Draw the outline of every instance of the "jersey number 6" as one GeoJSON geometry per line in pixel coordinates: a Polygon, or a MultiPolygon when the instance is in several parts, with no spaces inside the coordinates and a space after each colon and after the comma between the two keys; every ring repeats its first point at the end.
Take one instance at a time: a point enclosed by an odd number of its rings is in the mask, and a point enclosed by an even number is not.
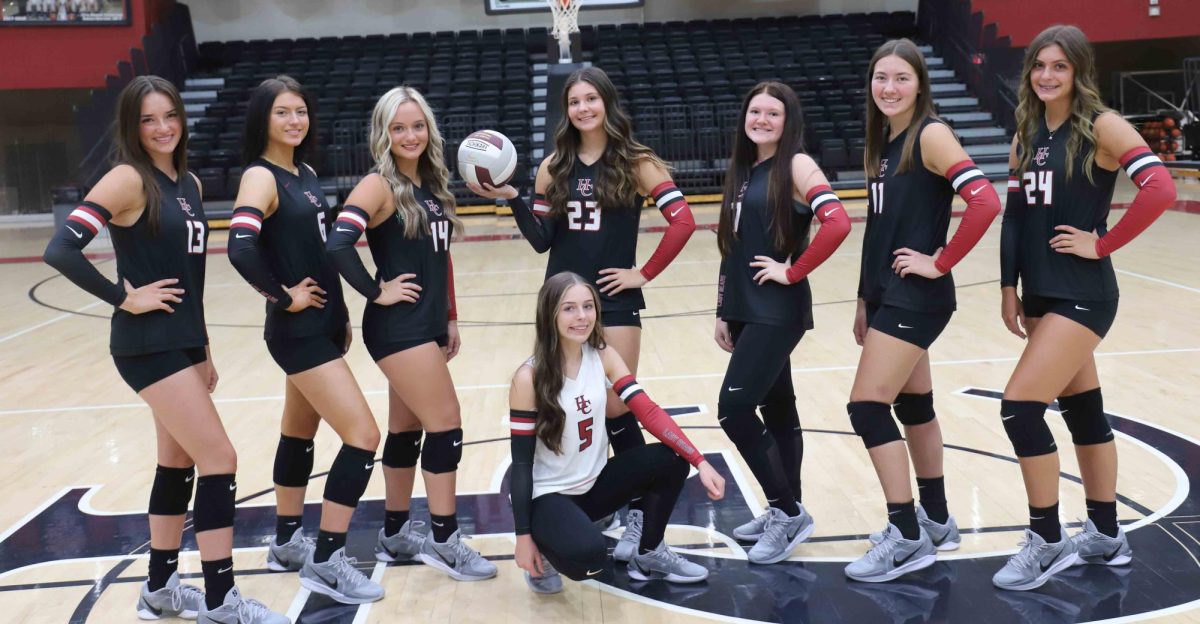
{"type": "Polygon", "coordinates": [[[579,231],[599,231],[601,223],[601,213],[596,201],[567,201],[567,207],[568,213],[567,217],[569,229],[579,231]]]}

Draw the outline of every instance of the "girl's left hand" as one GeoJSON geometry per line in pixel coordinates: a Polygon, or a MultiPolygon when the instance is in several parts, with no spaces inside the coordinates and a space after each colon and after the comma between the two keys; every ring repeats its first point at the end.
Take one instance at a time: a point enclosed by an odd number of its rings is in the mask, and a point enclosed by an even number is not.
{"type": "Polygon", "coordinates": [[[786,262],[778,262],[768,256],[757,255],[754,262],[749,263],[749,267],[762,269],[752,278],[760,285],[764,285],[767,281],[773,281],[783,285],[790,285],[786,273],[791,264],[791,258],[789,257],[786,262]]]}
{"type": "Polygon", "coordinates": [[[601,269],[598,273],[604,276],[597,280],[601,293],[606,295],[613,296],[627,289],[637,289],[643,287],[648,281],[637,268],[622,269],[618,268],[601,269]]]}
{"type": "Polygon", "coordinates": [[[1095,248],[1099,236],[1094,232],[1083,231],[1068,225],[1060,225],[1055,227],[1055,231],[1064,232],[1053,237],[1050,241],[1050,246],[1060,253],[1073,254],[1086,259],[1094,260],[1099,258],[1095,248]]]}
{"type": "Polygon", "coordinates": [[[442,348],[448,362],[452,360],[458,353],[461,345],[461,341],[456,319],[448,322],[447,339],[447,345],[442,348]]]}
{"type": "Polygon", "coordinates": [[[902,277],[912,274],[930,279],[935,279],[945,275],[936,268],[935,261],[943,249],[940,248],[931,256],[906,248],[894,251],[895,258],[891,269],[902,277]]]}

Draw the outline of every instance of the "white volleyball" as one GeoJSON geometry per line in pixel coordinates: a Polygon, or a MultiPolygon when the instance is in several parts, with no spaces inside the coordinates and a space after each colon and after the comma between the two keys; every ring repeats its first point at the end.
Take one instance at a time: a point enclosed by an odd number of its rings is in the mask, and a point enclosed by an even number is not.
{"type": "Polygon", "coordinates": [[[457,155],[459,175],[466,181],[481,185],[486,184],[496,187],[505,185],[513,177],[517,164],[517,156],[514,145],[504,134],[491,130],[480,130],[471,134],[460,144],[457,155]]]}

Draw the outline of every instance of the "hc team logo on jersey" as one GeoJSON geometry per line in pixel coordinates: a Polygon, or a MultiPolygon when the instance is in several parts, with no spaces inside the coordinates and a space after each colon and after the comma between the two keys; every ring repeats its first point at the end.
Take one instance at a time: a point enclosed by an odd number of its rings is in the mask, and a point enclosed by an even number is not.
{"type": "Polygon", "coordinates": [[[304,191],[304,195],[308,198],[313,205],[317,207],[321,207],[321,200],[310,191],[304,191]]]}
{"type": "Polygon", "coordinates": [[[434,200],[426,199],[425,202],[430,212],[437,216],[442,216],[441,206],[434,200]]]}
{"type": "Polygon", "coordinates": [[[591,401],[588,400],[585,395],[581,395],[575,398],[576,410],[583,414],[591,414],[591,401]]]}
{"type": "Polygon", "coordinates": [[[185,198],[181,197],[176,197],[177,200],[183,212],[189,216],[194,217],[196,216],[185,198]]]}
{"type": "Polygon", "coordinates": [[[1050,147],[1039,147],[1035,155],[1034,160],[1037,165],[1041,166],[1045,165],[1049,155],[1050,147]]]}
{"type": "Polygon", "coordinates": [[[577,190],[583,197],[590,197],[593,193],[593,183],[591,178],[582,178],[578,180],[577,190]]]}
{"type": "Polygon", "coordinates": [[[888,159],[884,158],[880,160],[880,166],[879,173],[878,177],[883,177],[887,169],[888,159]]]}

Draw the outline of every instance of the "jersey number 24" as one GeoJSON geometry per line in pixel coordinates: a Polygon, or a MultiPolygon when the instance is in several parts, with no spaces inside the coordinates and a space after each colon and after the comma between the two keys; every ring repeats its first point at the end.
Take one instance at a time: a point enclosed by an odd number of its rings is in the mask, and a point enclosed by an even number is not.
{"type": "Polygon", "coordinates": [[[1040,192],[1042,200],[1041,206],[1050,206],[1052,201],[1053,171],[1045,170],[1043,171],[1028,171],[1024,173],[1023,178],[1024,183],[1023,187],[1025,192],[1028,205],[1033,205],[1036,203],[1035,194],[1040,192]]]}

